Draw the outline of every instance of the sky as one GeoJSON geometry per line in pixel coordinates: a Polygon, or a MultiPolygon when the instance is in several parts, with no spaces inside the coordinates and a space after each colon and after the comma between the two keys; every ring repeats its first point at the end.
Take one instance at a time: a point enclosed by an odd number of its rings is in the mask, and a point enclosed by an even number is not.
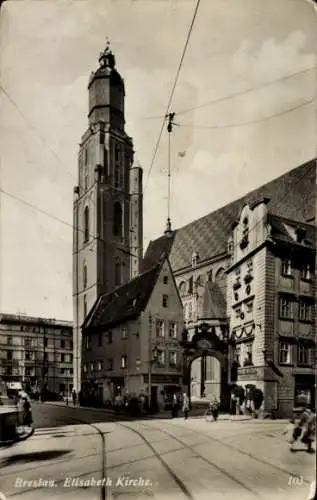
{"type": "MultiPolygon", "coordinates": [[[[0,192],[0,312],[72,320],[72,218],[73,186],[77,184],[77,162],[78,144],[87,127],[88,92],[87,87],[90,72],[98,68],[98,58],[108,36],[126,87],[126,131],[133,139],[137,158],[144,170],[144,246],[164,232],[167,213],[167,133],[164,132],[151,172],[150,167],[163,118],[197,0],[71,0],[51,1],[12,0],[3,4],[0,19],[0,76],[1,80],[0,109],[0,192]]],[[[176,113],[171,143],[172,190],[171,215],[173,228],[183,226],[316,156],[316,14],[308,0],[202,0],[200,5],[170,110],[176,113]]]]}

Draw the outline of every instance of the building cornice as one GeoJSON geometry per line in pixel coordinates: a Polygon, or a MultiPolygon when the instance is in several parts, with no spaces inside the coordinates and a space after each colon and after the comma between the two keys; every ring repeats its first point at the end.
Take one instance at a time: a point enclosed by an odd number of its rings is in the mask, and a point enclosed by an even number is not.
{"type": "Polygon", "coordinates": [[[52,319],[37,317],[30,317],[30,316],[15,314],[17,315],[9,314],[0,314],[0,324],[31,324],[36,326],[39,325],[44,325],[52,327],[61,328],[73,328],[73,322],[69,321],[62,320],[52,319]]]}

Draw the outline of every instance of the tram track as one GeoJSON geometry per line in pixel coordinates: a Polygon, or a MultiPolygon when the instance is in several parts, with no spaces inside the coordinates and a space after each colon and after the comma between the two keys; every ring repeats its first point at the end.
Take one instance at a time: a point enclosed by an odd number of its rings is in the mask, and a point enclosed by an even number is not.
{"type": "MultiPolygon", "coordinates": [[[[200,435],[209,441],[218,443],[225,447],[229,450],[237,452],[246,457],[251,458],[255,461],[263,465],[265,465],[285,474],[289,477],[297,474],[293,472],[295,471],[290,471],[282,467],[272,463],[249,452],[240,449],[236,447],[231,445],[223,440],[209,435],[196,430],[192,431],[191,429],[186,429],[195,435],[200,435]]],[[[154,429],[163,431],[163,430],[158,428],[154,426],[147,426],[148,431],[154,429]]],[[[183,429],[184,427],[173,423],[173,427],[180,428],[178,429],[183,429]]],[[[309,486],[311,482],[303,478],[303,482],[309,486]]],[[[173,433],[169,433],[168,431],[164,431],[167,434],[173,435],[173,433]]],[[[235,436],[231,436],[227,439],[233,438],[235,436]]]]}

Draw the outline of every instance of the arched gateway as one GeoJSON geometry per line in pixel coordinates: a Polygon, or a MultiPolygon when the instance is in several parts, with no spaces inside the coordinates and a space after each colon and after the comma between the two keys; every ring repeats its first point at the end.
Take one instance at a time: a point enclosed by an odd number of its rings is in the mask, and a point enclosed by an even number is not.
{"type": "Polygon", "coordinates": [[[188,340],[188,332],[185,328],[183,332],[181,345],[183,352],[183,383],[187,390],[189,398],[191,399],[191,367],[193,362],[198,358],[211,357],[215,358],[219,361],[221,368],[221,391],[220,391],[222,407],[226,409],[229,407],[230,393],[229,379],[228,375],[229,371],[229,363],[228,359],[229,351],[229,342],[227,329],[224,325],[221,332],[221,338],[217,335],[214,327],[206,323],[200,325],[195,327],[195,332],[191,340],[188,340]]]}

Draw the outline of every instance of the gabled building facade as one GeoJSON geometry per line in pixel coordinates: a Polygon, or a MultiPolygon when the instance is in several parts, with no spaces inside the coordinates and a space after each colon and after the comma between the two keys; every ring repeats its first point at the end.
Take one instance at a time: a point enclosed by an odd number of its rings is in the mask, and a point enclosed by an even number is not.
{"type": "Polygon", "coordinates": [[[274,412],[279,416],[291,415],[300,394],[306,394],[310,403],[314,404],[315,370],[315,281],[316,227],[271,214],[267,209],[268,199],[254,205],[245,205],[233,229],[233,249],[231,266],[227,270],[228,281],[227,290],[227,312],[230,319],[230,334],[233,344],[232,359],[238,363],[237,383],[245,387],[254,385],[264,392],[264,411],[274,412]]]}
{"type": "MultiPolygon", "coordinates": [[[[238,228],[232,229],[235,222],[239,220],[244,206],[252,207],[252,217],[256,218],[259,211],[269,211],[270,217],[285,218],[308,227],[315,227],[316,187],[316,161],[312,160],[294,169],[208,215],[155,240],[150,242],[143,261],[143,270],[147,269],[162,254],[168,255],[183,303],[185,324],[191,338],[196,328],[205,323],[219,326],[215,330],[219,335],[226,326],[229,335],[235,324],[235,315],[239,313],[239,306],[232,308],[232,284],[228,281],[233,278],[227,272],[238,257],[235,253],[235,232],[238,228]],[[219,319],[219,304],[225,302],[225,317],[219,319]]],[[[198,397],[212,393],[219,394],[220,380],[220,368],[217,359],[201,359],[193,362],[191,373],[192,382],[191,387],[192,396],[198,397]]],[[[258,242],[264,236],[264,229],[250,227],[250,238],[256,237],[258,242]]],[[[291,392],[295,403],[293,390],[288,389],[290,393],[280,407],[290,408],[291,392]]],[[[252,357],[259,355],[263,363],[262,351],[266,348],[258,344],[252,357]]],[[[270,390],[266,388],[267,398],[274,398],[275,386],[272,379],[272,395],[268,396],[270,390]]],[[[241,311],[250,318],[249,308],[253,305],[246,300],[246,311],[241,311]]],[[[273,312],[261,309],[266,318],[273,312]]],[[[290,380],[295,384],[295,366],[290,380]]],[[[275,294],[279,284],[271,282],[275,294]]],[[[240,382],[244,367],[239,367],[240,382]]],[[[314,252],[316,248],[316,241],[309,252],[314,252]]],[[[262,324],[264,320],[256,319],[255,324],[262,324]]],[[[255,336],[254,326],[248,334],[255,336]]],[[[236,382],[229,376],[229,383],[236,382]]],[[[282,394],[278,394],[278,399],[283,400],[282,394]]],[[[242,219],[239,229],[244,226],[242,219]]],[[[250,281],[250,287],[254,286],[254,282],[250,281]]],[[[289,240],[287,248],[292,246],[289,240]]],[[[249,264],[243,263],[243,268],[249,264]]],[[[303,371],[310,371],[309,367],[303,371]]]]}
{"type": "Polygon", "coordinates": [[[168,259],[164,258],[146,271],[114,291],[100,296],[95,303],[82,326],[83,336],[83,360],[82,385],[83,395],[88,394],[93,395],[100,403],[112,400],[116,392],[134,394],[147,394],[151,391],[151,400],[159,399],[162,392],[167,393],[180,387],[182,372],[180,342],[184,326],[183,319],[183,307],[168,259]]]}

